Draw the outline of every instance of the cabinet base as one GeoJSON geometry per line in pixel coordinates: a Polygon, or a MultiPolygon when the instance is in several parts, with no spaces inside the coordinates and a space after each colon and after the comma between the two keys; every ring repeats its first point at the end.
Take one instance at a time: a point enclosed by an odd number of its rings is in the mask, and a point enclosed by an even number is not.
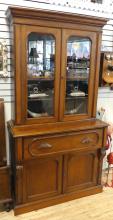
{"type": "Polygon", "coordinates": [[[38,201],[32,202],[16,206],[15,206],[14,210],[14,214],[17,215],[28,212],[36,210],[47,207],[58,204],[73,200],[79,198],[83,197],[88,196],[102,192],[102,186],[100,185],[95,187],[94,187],[82,190],[83,191],[79,191],[72,193],[60,195],[53,198],[49,198],[45,200],[41,201],[42,200],[38,201]]]}

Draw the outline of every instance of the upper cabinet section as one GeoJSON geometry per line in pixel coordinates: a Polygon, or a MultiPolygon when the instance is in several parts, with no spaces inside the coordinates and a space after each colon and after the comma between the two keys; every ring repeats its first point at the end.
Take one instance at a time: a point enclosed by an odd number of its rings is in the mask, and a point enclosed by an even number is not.
{"type": "Polygon", "coordinates": [[[102,27],[108,20],[91,17],[58,12],[25,9],[15,8],[8,8],[7,15],[8,19],[13,27],[14,48],[15,76],[15,106],[13,118],[15,124],[25,124],[48,123],[78,120],[95,117],[96,113],[96,105],[98,82],[99,61],[100,57],[101,33],[102,27]]]}

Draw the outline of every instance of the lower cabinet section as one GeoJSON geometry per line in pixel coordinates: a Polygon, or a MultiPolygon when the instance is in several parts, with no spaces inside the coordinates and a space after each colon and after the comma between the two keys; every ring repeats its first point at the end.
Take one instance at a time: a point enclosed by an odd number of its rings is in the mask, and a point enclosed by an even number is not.
{"type": "MultiPolygon", "coordinates": [[[[99,163],[99,152],[98,154],[99,149],[94,149],[96,150],[83,151],[83,150],[79,152],[77,151],[62,155],[52,155],[48,157],[38,158],[33,159],[24,161],[23,166],[23,170],[24,171],[20,172],[20,176],[17,178],[17,185],[18,187],[21,183],[22,190],[21,188],[21,192],[23,199],[20,201],[20,205],[23,201],[23,203],[27,203],[35,201],[43,201],[43,200],[58,196],[59,195],[67,194],[82,190],[96,186],[97,186],[98,179],[99,163]]],[[[17,192],[19,192],[17,198],[20,197],[20,191],[17,192]]]]}
{"type": "Polygon", "coordinates": [[[66,134],[65,133],[57,135],[41,137],[28,137],[18,138],[15,142],[15,149],[18,151],[11,154],[14,154],[19,152],[16,161],[13,172],[14,174],[16,170],[16,174],[13,178],[15,187],[15,214],[18,214],[44,207],[55,204],[67,201],[76,198],[97,193],[102,191],[101,181],[102,159],[103,149],[102,142],[103,134],[102,129],[98,129],[94,130],[78,133],[77,132],[66,134]]]}
{"type": "Polygon", "coordinates": [[[28,202],[33,201],[38,199],[42,199],[57,195],[61,193],[62,187],[62,157],[60,156],[52,156],[54,157],[39,159],[41,158],[38,158],[34,160],[27,161],[24,165],[24,176],[25,192],[25,196],[24,201],[28,202]]]}

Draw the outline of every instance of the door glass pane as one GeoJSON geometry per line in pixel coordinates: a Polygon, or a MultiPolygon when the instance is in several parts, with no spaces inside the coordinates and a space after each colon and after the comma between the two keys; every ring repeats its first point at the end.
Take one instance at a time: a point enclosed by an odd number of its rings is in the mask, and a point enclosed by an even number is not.
{"type": "Polygon", "coordinates": [[[36,33],[31,33],[28,37],[28,45],[27,58],[28,62],[27,67],[28,79],[27,77],[28,97],[28,106],[27,110],[28,116],[29,118],[33,118],[44,117],[54,115],[54,83],[55,63],[55,38],[51,35],[36,33]]]}
{"type": "Polygon", "coordinates": [[[90,67],[90,56],[91,46],[91,42],[88,38],[84,38],[72,36],[68,38],[67,45],[67,61],[66,80],[66,87],[65,106],[65,114],[86,114],[88,111],[88,86],[90,67]]]}

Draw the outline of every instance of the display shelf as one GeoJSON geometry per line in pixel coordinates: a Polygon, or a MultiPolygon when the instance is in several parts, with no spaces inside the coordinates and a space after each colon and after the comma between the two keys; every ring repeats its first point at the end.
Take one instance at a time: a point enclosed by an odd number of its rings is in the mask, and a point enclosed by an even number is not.
{"type": "Polygon", "coordinates": [[[28,81],[53,81],[55,79],[53,77],[49,78],[50,77],[30,77],[29,76],[28,81]]]}
{"type": "Polygon", "coordinates": [[[86,80],[84,81],[88,80],[88,77],[85,77],[81,76],[83,77],[78,77],[72,78],[74,77],[70,78],[72,77],[67,78],[67,81],[82,81],[86,80]]]}
{"type": "Polygon", "coordinates": [[[54,99],[52,98],[48,98],[50,97],[46,98],[42,97],[43,98],[28,98],[28,102],[41,101],[52,101],[54,99]]]}

